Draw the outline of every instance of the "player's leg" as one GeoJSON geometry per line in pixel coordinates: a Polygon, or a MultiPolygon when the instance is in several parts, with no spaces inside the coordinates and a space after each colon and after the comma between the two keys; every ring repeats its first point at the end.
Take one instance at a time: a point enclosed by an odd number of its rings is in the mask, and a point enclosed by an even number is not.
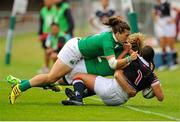
{"type": "Polygon", "coordinates": [[[83,103],[83,95],[84,91],[86,88],[86,86],[89,90],[94,91],[94,84],[96,77],[95,75],[87,74],[83,73],[79,73],[74,76],[73,85],[75,94],[75,98],[72,100],[68,100],[62,101],[62,104],[67,105],[82,105],[83,103]]]}
{"type": "Polygon", "coordinates": [[[175,43],[175,38],[173,37],[169,37],[168,39],[169,43],[168,41],[169,45],[170,49],[171,49],[172,61],[172,66],[170,66],[170,70],[175,70],[177,68],[178,60],[177,61],[178,57],[177,51],[175,45],[176,41],[175,43]]]}
{"type": "MultiPolygon", "coordinates": [[[[26,82],[24,82],[19,85],[19,90],[20,88],[21,92],[25,91],[30,88],[33,87],[42,86],[56,82],[56,81],[69,72],[70,72],[80,59],[82,56],[78,48],[78,39],[76,38],[72,38],[74,39],[69,40],[58,54],[58,58],[54,64],[51,70],[48,74],[41,74],[37,75],[30,80],[26,80],[26,82]]],[[[10,95],[10,99],[11,101],[15,101],[14,99],[17,97],[11,97],[10,95]]],[[[14,96],[13,93],[12,96],[14,96]]]]}
{"type": "Polygon", "coordinates": [[[78,73],[78,74],[74,76],[73,81],[73,85],[76,97],[76,100],[80,102],[82,102],[84,90],[86,89],[86,86],[89,90],[93,91],[94,89],[94,84],[96,77],[95,75],[80,73],[78,73]]]}
{"type": "Polygon", "coordinates": [[[162,36],[161,38],[160,36],[160,46],[162,50],[162,65],[157,69],[161,71],[165,69],[165,65],[167,65],[167,54],[166,49],[167,41],[166,37],[162,36]]]}
{"type": "Polygon", "coordinates": [[[32,87],[41,86],[56,82],[58,79],[67,73],[71,70],[71,68],[65,64],[59,59],[57,59],[57,60],[53,66],[51,70],[48,74],[41,74],[37,75],[30,80],[25,80],[21,83],[16,85],[12,90],[10,97],[10,100],[13,105],[15,101],[15,100],[19,95],[22,91],[23,92],[32,87]]]}
{"type": "Polygon", "coordinates": [[[89,90],[95,91],[94,90],[94,86],[95,80],[97,76],[96,75],[81,73],[79,73],[75,75],[74,78],[73,82],[77,81],[76,80],[76,79],[80,79],[82,82],[83,80],[83,82],[89,90]]]}

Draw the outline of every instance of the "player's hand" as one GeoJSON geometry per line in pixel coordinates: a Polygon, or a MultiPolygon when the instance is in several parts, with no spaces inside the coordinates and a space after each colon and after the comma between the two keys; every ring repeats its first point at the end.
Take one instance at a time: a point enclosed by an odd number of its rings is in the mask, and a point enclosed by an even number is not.
{"type": "Polygon", "coordinates": [[[136,52],[132,52],[131,56],[130,56],[132,61],[137,59],[138,54],[137,50],[136,52]]]}
{"type": "Polygon", "coordinates": [[[129,52],[131,50],[132,46],[130,43],[124,43],[123,47],[124,49],[124,51],[129,52]]]}
{"type": "Polygon", "coordinates": [[[128,93],[129,97],[134,97],[135,96],[137,92],[134,90],[130,90],[128,93]]]}

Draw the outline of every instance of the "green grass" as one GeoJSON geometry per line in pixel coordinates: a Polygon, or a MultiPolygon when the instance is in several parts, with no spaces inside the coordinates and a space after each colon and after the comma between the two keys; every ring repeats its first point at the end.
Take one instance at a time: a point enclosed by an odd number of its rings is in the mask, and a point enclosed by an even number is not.
{"type": "MultiPolygon", "coordinates": [[[[129,100],[125,105],[119,106],[104,106],[104,105],[97,96],[95,96],[85,99],[86,106],[64,106],[60,104],[61,100],[66,99],[66,96],[64,95],[64,91],[57,93],[47,90],[43,90],[40,88],[35,88],[31,89],[24,93],[19,97],[14,105],[9,104],[8,96],[11,89],[10,85],[5,82],[4,79],[9,73],[20,78],[25,79],[29,79],[35,75],[38,69],[42,66],[43,60],[43,52],[35,34],[31,33],[32,34],[27,34],[16,36],[13,43],[11,64],[7,66],[4,64],[5,50],[5,38],[0,39],[0,96],[1,100],[0,107],[0,121],[5,120],[166,120],[164,121],[171,120],[180,119],[180,81],[180,70],[172,71],[157,72],[163,88],[165,96],[165,100],[161,103],[154,99],[148,100],[144,99],[140,93],[136,97],[129,100]]],[[[177,44],[178,48],[180,53],[180,44],[177,44]]]]}

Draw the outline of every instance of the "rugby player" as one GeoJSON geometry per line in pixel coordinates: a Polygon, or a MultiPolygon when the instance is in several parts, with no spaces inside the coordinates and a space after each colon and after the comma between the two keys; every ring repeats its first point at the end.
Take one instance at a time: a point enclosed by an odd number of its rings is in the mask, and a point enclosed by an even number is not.
{"type": "MultiPolygon", "coordinates": [[[[67,82],[65,83],[70,84],[72,83],[72,79],[75,74],[79,72],[85,73],[89,73],[92,74],[105,76],[112,75],[114,74],[114,70],[109,66],[108,61],[104,58],[96,58],[94,59],[83,59],[76,64],[76,65],[71,72],[66,75],[64,79],[63,77],[64,80],[61,80],[61,83],[67,81],[67,82]]],[[[132,48],[135,50],[139,51],[143,46],[144,35],[139,33],[135,34],[133,34],[129,36],[127,41],[132,44],[132,48]]],[[[116,47],[115,50],[116,57],[118,57],[120,53],[121,54],[120,57],[123,57],[128,53],[129,49],[128,50],[124,49],[122,53],[121,49],[122,51],[121,47],[116,47]]],[[[21,82],[22,84],[24,81],[25,80],[21,80],[12,76],[8,76],[7,79],[7,81],[11,83],[16,84],[21,82]]],[[[16,97],[19,96],[18,94],[16,97]]]]}
{"type": "MultiPolygon", "coordinates": [[[[126,103],[130,97],[135,97],[136,93],[146,88],[151,86],[154,94],[156,96],[159,101],[163,101],[164,97],[160,84],[160,83],[153,71],[154,71],[155,66],[153,60],[154,56],[154,52],[153,48],[149,46],[144,46],[140,52],[140,54],[137,59],[133,61],[126,67],[122,70],[116,70],[114,77],[116,77],[114,79],[106,78],[99,76],[89,74],[81,73],[75,75],[73,83],[74,82],[81,82],[85,84],[88,89],[95,92],[102,100],[106,105],[120,105],[126,103]],[[133,94],[128,94],[129,91],[134,91],[133,94]]],[[[83,103],[82,98],[83,94],[77,90],[73,96],[71,95],[69,100],[65,100],[61,102],[65,105],[83,105],[83,103]]],[[[78,84],[81,85],[76,87],[82,89],[82,84],[78,84]]],[[[67,94],[66,92],[67,96],[70,96],[67,94]]],[[[85,89],[81,90],[82,91],[85,89]]]]}

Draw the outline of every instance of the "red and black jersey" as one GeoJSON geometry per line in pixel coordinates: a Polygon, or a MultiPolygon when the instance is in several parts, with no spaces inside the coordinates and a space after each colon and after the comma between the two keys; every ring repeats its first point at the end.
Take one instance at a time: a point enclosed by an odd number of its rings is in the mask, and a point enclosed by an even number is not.
{"type": "Polygon", "coordinates": [[[149,62],[148,64],[142,57],[138,57],[137,60],[132,61],[129,66],[126,67],[123,71],[124,71],[124,75],[125,75],[127,79],[129,84],[138,91],[144,90],[143,89],[148,87],[152,85],[150,84],[157,82],[158,80],[156,76],[151,70],[149,66],[149,62]]]}

